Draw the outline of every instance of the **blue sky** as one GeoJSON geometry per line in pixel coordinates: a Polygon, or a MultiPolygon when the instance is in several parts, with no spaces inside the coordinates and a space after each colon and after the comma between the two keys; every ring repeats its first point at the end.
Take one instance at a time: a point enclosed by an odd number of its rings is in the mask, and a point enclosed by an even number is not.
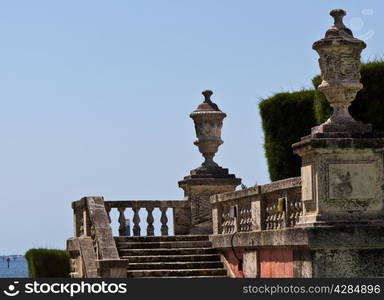
{"type": "Polygon", "coordinates": [[[181,199],[183,195],[176,182],[203,161],[193,142],[195,138],[193,122],[188,116],[202,100],[201,91],[208,88],[214,91],[213,99],[228,116],[224,121],[223,141],[215,160],[241,178],[247,186],[269,182],[264,152],[258,101],[275,93],[311,87],[310,79],[318,73],[317,55],[311,48],[312,43],[322,37],[333,21],[328,14],[332,8],[345,8],[348,13],[344,23],[354,29],[355,35],[367,38],[368,47],[363,53],[364,61],[383,56],[384,34],[383,1],[226,1],[222,0],[168,1],[163,0],[143,1],[20,1],[0,1],[0,136],[1,140],[0,157],[1,214],[0,221],[0,254],[21,253],[32,247],[46,247],[65,248],[65,240],[72,235],[72,212],[69,203],[86,195],[103,195],[107,200],[135,199],[181,199]]]}

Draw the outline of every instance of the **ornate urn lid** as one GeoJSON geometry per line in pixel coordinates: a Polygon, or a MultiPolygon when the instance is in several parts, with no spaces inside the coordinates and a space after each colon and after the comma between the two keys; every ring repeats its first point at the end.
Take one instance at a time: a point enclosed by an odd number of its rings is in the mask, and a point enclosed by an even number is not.
{"type": "Polygon", "coordinates": [[[313,44],[313,49],[316,50],[323,47],[338,44],[356,44],[356,46],[360,46],[361,49],[364,49],[366,46],[365,42],[354,37],[352,31],[348,28],[347,28],[343,22],[343,19],[347,12],[342,9],[334,9],[329,13],[334,19],[334,23],[332,27],[326,31],[324,39],[317,41],[313,44]]]}
{"type": "Polygon", "coordinates": [[[217,119],[215,118],[224,119],[226,116],[226,114],[220,110],[216,104],[212,102],[211,97],[213,93],[211,90],[204,90],[202,93],[204,97],[204,102],[198,105],[197,109],[193,111],[190,115],[191,118],[195,120],[197,118],[212,118],[217,119]]]}

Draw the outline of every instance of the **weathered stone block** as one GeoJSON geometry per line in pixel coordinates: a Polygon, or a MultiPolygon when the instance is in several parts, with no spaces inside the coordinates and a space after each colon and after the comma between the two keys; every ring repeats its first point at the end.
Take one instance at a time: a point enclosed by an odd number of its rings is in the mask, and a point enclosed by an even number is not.
{"type": "Polygon", "coordinates": [[[322,139],[322,143],[316,143],[317,139],[309,138],[293,145],[295,152],[301,156],[303,161],[302,174],[302,193],[304,209],[299,224],[317,224],[331,222],[346,222],[383,221],[384,212],[383,193],[383,152],[384,140],[371,138],[371,148],[367,148],[369,144],[365,138],[364,148],[354,148],[354,141],[360,145],[359,139],[349,139],[349,148],[334,148],[336,140],[340,142],[344,139],[322,139]]]}
{"type": "Polygon", "coordinates": [[[244,251],[243,254],[243,273],[245,278],[254,278],[258,277],[259,273],[258,266],[259,265],[258,258],[258,254],[256,250],[252,250],[254,251],[244,251]]]}
{"type": "Polygon", "coordinates": [[[345,277],[349,278],[364,277],[383,277],[384,273],[384,249],[326,249],[314,251],[313,258],[313,277],[319,278],[322,277],[345,277]]]}

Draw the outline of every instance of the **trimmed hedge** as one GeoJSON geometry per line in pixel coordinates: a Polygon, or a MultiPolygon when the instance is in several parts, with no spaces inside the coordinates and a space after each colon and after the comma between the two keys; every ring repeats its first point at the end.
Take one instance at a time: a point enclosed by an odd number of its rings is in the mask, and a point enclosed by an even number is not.
{"type": "Polygon", "coordinates": [[[28,272],[30,278],[55,277],[61,277],[59,278],[69,277],[70,270],[69,255],[67,251],[63,250],[49,249],[40,248],[38,249],[31,249],[26,252],[25,256],[27,260],[28,264],[28,272]]]}
{"type": "MultiPolygon", "coordinates": [[[[361,91],[358,92],[356,97],[349,108],[350,113],[355,119],[363,122],[364,123],[371,123],[376,134],[384,134],[384,62],[369,62],[361,65],[361,81],[364,87],[361,91]]],[[[332,109],[325,97],[322,93],[316,91],[315,93],[314,108],[317,124],[319,124],[327,120],[332,113],[332,109]]],[[[312,81],[315,88],[322,82],[320,76],[316,76],[312,81]]]]}
{"type": "MultiPolygon", "coordinates": [[[[310,133],[311,128],[324,122],[329,118],[332,113],[332,109],[323,94],[315,90],[306,90],[304,91],[289,93],[279,93],[269,98],[263,100],[259,105],[264,133],[264,144],[270,177],[272,181],[283,179],[300,175],[301,158],[293,154],[291,146],[294,143],[300,141],[300,138],[310,133]]],[[[374,133],[379,136],[384,136],[384,62],[379,61],[366,63],[361,65],[361,81],[364,87],[361,91],[358,92],[356,98],[352,103],[349,109],[351,114],[356,120],[372,124],[374,133]]],[[[320,76],[317,76],[312,79],[313,86],[316,88],[321,82],[320,76]]]]}
{"type": "Polygon", "coordinates": [[[314,90],[303,90],[303,91],[288,93],[279,93],[269,98],[262,100],[259,105],[260,112],[262,120],[262,125],[264,132],[264,144],[270,177],[272,181],[278,180],[291,177],[300,176],[301,158],[293,153],[291,145],[296,142],[300,141],[301,137],[309,134],[312,127],[316,125],[314,110],[314,90]]]}
{"type": "MultiPolygon", "coordinates": [[[[317,126],[318,125],[324,122],[330,117],[333,111],[326,98],[322,93],[316,90],[315,90],[314,93],[314,111],[316,122],[317,126]]],[[[315,88],[316,89],[321,84],[322,80],[319,74],[318,76],[316,76],[312,79],[312,83],[315,88]]]]}

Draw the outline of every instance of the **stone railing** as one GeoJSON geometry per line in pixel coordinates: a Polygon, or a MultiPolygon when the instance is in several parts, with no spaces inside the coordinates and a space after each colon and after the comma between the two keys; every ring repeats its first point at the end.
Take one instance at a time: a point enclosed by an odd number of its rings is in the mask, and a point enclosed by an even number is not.
{"type": "Polygon", "coordinates": [[[191,224],[190,209],[189,202],[184,200],[177,201],[104,201],[103,197],[85,197],[80,200],[72,203],[74,218],[74,237],[67,241],[67,250],[69,251],[71,259],[71,277],[80,278],[111,277],[127,277],[128,260],[120,258],[113,235],[111,225],[111,213],[112,209],[117,209],[118,213],[119,233],[122,236],[126,235],[126,220],[125,215],[126,209],[131,208],[134,214],[133,221],[133,232],[134,236],[141,236],[140,220],[139,211],[144,208],[147,212],[146,225],[146,235],[151,236],[155,233],[154,223],[156,224],[153,214],[154,209],[157,208],[161,211],[160,221],[160,228],[161,235],[166,236],[169,234],[167,210],[172,208],[173,216],[173,226],[175,235],[184,235],[189,234],[191,224]]]}
{"type": "Polygon", "coordinates": [[[80,200],[72,203],[74,215],[74,237],[67,241],[67,249],[70,254],[71,270],[70,277],[83,278],[108,277],[118,277],[123,278],[127,276],[127,271],[128,261],[124,259],[120,259],[118,251],[114,240],[109,222],[108,216],[105,209],[103,197],[85,197],[80,200]]]}
{"type": "Polygon", "coordinates": [[[301,177],[295,177],[263,185],[253,187],[238,191],[215,195],[210,198],[212,204],[213,234],[230,234],[236,232],[243,232],[261,230],[268,230],[294,227],[302,211],[301,192],[301,177]]]}
{"type": "Polygon", "coordinates": [[[127,209],[132,209],[133,213],[132,223],[132,231],[134,236],[141,236],[141,230],[140,223],[141,221],[139,213],[141,209],[147,211],[146,222],[146,236],[153,236],[155,232],[154,224],[160,224],[160,232],[162,236],[169,236],[169,230],[167,213],[168,209],[173,211],[173,219],[174,235],[185,235],[189,233],[191,222],[190,209],[189,202],[184,200],[171,200],[167,201],[159,200],[140,200],[138,201],[105,201],[105,208],[108,214],[109,222],[111,222],[110,214],[112,209],[117,209],[118,213],[119,233],[120,236],[127,236],[126,225],[126,220],[125,213],[127,209]],[[153,211],[157,208],[161,211],[161,215],[157,223],[155,219],[154,220],[153,211]]]}

